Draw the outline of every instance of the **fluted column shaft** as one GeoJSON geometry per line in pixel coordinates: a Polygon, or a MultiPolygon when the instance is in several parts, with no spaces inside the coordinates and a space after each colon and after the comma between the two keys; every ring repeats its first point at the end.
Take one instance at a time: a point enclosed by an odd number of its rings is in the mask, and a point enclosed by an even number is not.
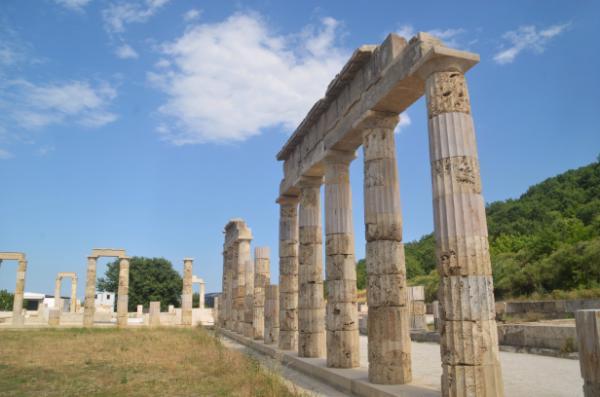
{"type": "Polygon", "coordinates": [[[193,267],[193,259],[189,258],[185,258],[184,261],[183,277],[182,296],[182,317],[181,319],[182,325],[188,326],[192,326],[192,311],[193,291],[192,287],[193,267]]]}
{"type": "Polygon", "coordinates": [[[250,246],[248,246],[248,256],[246,260],[245,271],[245,279],[246,285],[244,303],[244,326],[243,335],[249,338],[253,338],[254,330],[253,324],[254,314],[253,305],[254,307],[254,262],[251,257],[250,252],[250,246]]]}
{"type": "Polygon", "coordinates": [[[253,291],[253,266],[251,261],[250,240],[240,240],[237,244],[237,258],[238,280],[238,293],[237,297],[238,311],[238,332],[246,336],[251,336],[251,332],[252,328],[251,324],[252,318],[252,312],[251,307],[249,307],[248,297],[250,297],[250,305],[253,291]]]}
{"type": "Polygon", "coordinates": [[[266,287],[265,300],[265,304],[264,311],[265,309],[264,330],[264,344],[273,344],[278,342],[279,338],[279,285],[269,285],[266,287]]]}
{"type": "Polygon", "coordinates": [[[430,73],[426,80],[426,91],[429,121],[429,136],[435,232],[440,283],[439,295],[441,324],[442,392],[443,396],[504,396],[503,391],[495,317],[492,275],[484,200],[481,194],[481,184],[475,137],[466,82],[462,73],[448,69],[430,73]]]}
{"type": "Polygon", "coordinates": [[[270,280],[270,253],[268,247],[256,247],[254,256],[255,264],[254,282],[253,331],[253,339],[264,339],[265,309],[265,298],[266,288],[269,284],[270,280]]]}
{"type": "Polygon", "coordinates": [[[60,295],[62,278],[61,277],[57,277],[55,281],[54,302],[54,308],[59,310],[60,312],[62,305],[62,300],[60,295]]]}
{"type": "Polygon", "coordinates": [[[94,322],[95,306],[96,282],[96,277],[97,257],[88,256],[88,260],[86,278],[86,285],[84,305],[84,314],[83,323],[84,327],[92,327],[94,322]]]}
{"type": "Polygon", "coordinates": [[[219,318],[221,327],[231,330],[233,329],[232,312],[234,273],[231,265],[232,261],[231,259],[232,255],[231,248],[229,247],[224,249],[223,253],[224,257],[223,285],[219,318]]]}
{"type": "Polygon", "coordinates": [[[16,277],[16,285],[13,304],[13,325],[24,325],[23,308],[24,293],[25,283],[25,279],[27,267],[27,260],[18,260],[18,267],[16,277]]]}
{"type": "Polygon", "coordinates": [[[300,183],[301,192],[299,206],[299,281],[298,326],[299,330],[298,351],[299,357],[324,357],[326,352],[325,321],[325,311],[323,283],[323,252],[320,196],[321,177],[303,177],[300,183]]]}
{"type": "Polygon", "coordinates": [[[387,384],[408,383],[412,380],[411,363],[411,352],[406,295],[406,275],[402,234],[402,223],[394,130],[398,120],[398,115],[380,114],[373,113],[364,123],[363,139],[364,161],[364,198],[366,245],[368,323],[369,380],[374,383],[387,384]]]}
{"type": "Polygon", "coordinates": [[[128,300],[129,278],[129,258],[120,258],[119,263],[119,282],[118,286],[117,309],[117,323],[118,327],[126,327],[128,322],[128,300]]]}
{"type": "Polygon", "coordinates": [[[341,368],[353,368],[359,366],[359,335],[357,301],[356,270],[352,213],[352,199],[349,175],[349,164],[356,157],[354,153],[335,153],[328,156],[325,161],[325,211],[326,243],[326,270],[328,293],[326,316],[327,366],[341,368]]]}
{"type": "Polygon", "coordinates": [[[279,197],[280,210],[279,233],[279,308],[280,312],[279,323],[280,327],[279,340],[279,348],[283,350],[296,350],[298,342],[298,222],[298,197],[292,196],[279,197]]]}
{"type": "Polygon", "coordinates": [[[71,314],[76,312],[77,300],[77,281],[78,283],[77,277],[71,277],[71,293],[70,310],[71,314]]]}

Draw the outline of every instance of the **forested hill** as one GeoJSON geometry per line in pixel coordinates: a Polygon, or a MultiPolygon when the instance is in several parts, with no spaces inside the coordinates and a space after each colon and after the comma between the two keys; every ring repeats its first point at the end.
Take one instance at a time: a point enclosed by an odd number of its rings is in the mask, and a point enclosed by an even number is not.
{"type": "MultiPolygon", "coordinates": [[[[531,187],[520,198],[490,203],[486,208],[496,294],[496,298],[548,293],[554,291],[591,290],[594,295],[600,294],[600,161],[577,169],[568,171],[531,187]]],[[[431,298],[437,288],[435,245],[433,235],[427,235],[419,240],[406,244],[406,260],[408,275],[412,284],[426,284],[431,298]]]]}

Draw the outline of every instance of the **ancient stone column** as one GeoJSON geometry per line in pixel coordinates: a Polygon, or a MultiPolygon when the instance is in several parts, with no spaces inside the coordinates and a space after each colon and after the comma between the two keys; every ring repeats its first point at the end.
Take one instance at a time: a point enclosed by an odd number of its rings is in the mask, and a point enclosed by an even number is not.
{"type": "Polygon", "coordinates": [[[54,302],[54,308],[59,310],[59,312],[62,308],[62,300],[60,295],[62,278],[61,276],[57,276],[56,280],[55,281],[54,302]]]}
{"type": "Polygon", "coordinates": [[[273,344],[278,342],[279,338],[279,285],[269,285],[266,288],[265,301],[264,338],[264,344],[273,344]]]}
{"type": "Polygon", "coordinates": [[[154,301],[149,303],[149,325],[153,327],[158,326],[160,326],[160,314],[161,310],[160,303],[159,301],[154,301]]]}
{"type": "Polygon", "coordinates": [[[226,273],[227,281],[226,287],[223,292],[224,294],[222,307],[224,312],[222,316],[223,320],[223,325],[226,329],[230,330],[234,330],[233,323],[233,297],[234,291],[233,287],[234,283],[234,275],[235,273],[232,264],[233,263],[232,256],[232,249],[228,248],[225,252],[226,253],[226,257],[225,261],[227,269],[226,273]]]}
{"type": "Polygon", "coordinates": [[[20,326],[24,324],[23,308],[23,304],[25,283],[25,278],[27,266],[27,260],[18,260],[18,267],[16,277],[16,286],[14,295],[13,308],[13,325],[20,326]]]}
{"type": "Polygon", "coordinates": [[[356,157],[354,153],[338,152],[329,154],[325,161],[325,209],[326,241],[326,269],[328,293],[326,322],[327,336],[327,366],[339,368],[353,368],[359,366],[359,331],[357,301],[356,272],[356,265],[354,253],[354,243],[352,213],[352,199],[349,175],[349,164],[356,157]]]}
{"type": "Polygon", "coordinates": [[[278,347],[283,350],[296,350],[298,343],[298,212],[297,210],[299,198],[294,196],[284,196],[277,199],[280,206],[279,235],[279,305],[280,313],[279,322],[280,328],[278,347]]]}
{"type": "Polygon", "coordinates": [[[434,320],[434,330],[439,332],[441,328],[440,314],[439,305],[439,301],[435,300],[437,301],[433,301],[432,306],[432,312],[434,320]]]}
{"type": "Polygon", "coordinates": [[[585,397],[595,397],[600,396],[600,310],[580,310],[576,312],[576,326],[581,374],[584,381],[583,389],[585,397]]]}
{"type": "Polygon", "coordinates": [[[253,339],[264,339],[264,319],[265,297],[266,288],[269,284],[270,280],[270,256],[269,247],[255,247],[254,264],[254,290],[253,321],[253,339]]]}
{"type": "Polygon", "coordinates": [[[325,325],[325,312],[323,282],[323,263],[322,236],[320,194],[320,187],[322,183],[322,177],[303,177],[299,185],[301,190],[298,214],[299,236],[299,267],[298,324],[299,333],[298,342],[298,356],[303,357],[324,357],[326,350],[325,325]]]}
{"type": "Polygon", "coordinates": [[[250,245],[248,242],[248,254],[245,263],[245,280],[246,286],[244,304],[244,322],[243,335],[249,338],[253,338],[254,331],[253,324],[254,312],[253,308],[254,302],[254,262],[251,258],[250,251],[250,245]]]}
{"type": "Polygon", "coordinates": [[[469,97],[464,75],[456,69],[459,65],[446,65],[443,61],[430,64],[421,71],[426,79],[426,92],[429,122],[429,138],[433,199],[435,234],[440,282],[439,294],[442,325],[441,335],[442,377],[442,395],[447,396],[475,395],[480,396],[504,396],[495,318],[492,275],[484,200],[481,194],[481,184],[474,129],[470,111],[469,97]]]}
{"type": "Polygon", "coordinates": [[[425,293],[424,286],[412,286],[407,288],[407,298],[409,310],[409,326],[411,330],[420,330],[427,329],[426,320],[426,316],[425,293]]]}
{"type": "Polygon", "coordinates": [[[233,264],[235,268],[234,289],[234,299],[233,303],[234,307],[234,332],[243,333],[245,298],[245,260],[241,260],[239,252],[240,250],[240,242],[233,243],[233,264]]]}
{"type": "Polygon", "coordinates": [[[205,285],[206,285],[204,281],[203,281],[199,283],[199,307],[200,309],[204,309],[205,307],[205,285]]]}
{"type": "Polygon", "coordinates": [[[119,261],[119,283],[118,287],[117,308],[117,323],[118,327],[126,327],[128,322],[128,300],[129,278],[129,258],[122,257],[119,261]]]}
{"type": "Polygon", "coordinates": [[[143,316],[143,305],[137,305],[136,317],[138,318],[142,318],[143,316]]]}
{"type": "Polygon", "coordinates": [[[221,297],[216,295],[213,299],[213,322],[216,327],[220,327],[221,325],[220,317],[221,313],[221,297]]]}
{"type": "Polygon", "coordinates": [[[84,327],[92,327],[94,322],[95,306],[96,282],[96,275],[97,257],[88,256],[88,261],[86,279],[86,285],[84,305],[84,312],[83,323],[84,327]]]}
{"type": "Polygon", "coordinates": [[[404,252],[402,241],[402,222],[394,130],[399,116],[373,112],[370,118],[364,122],[363,140],[364,160],[364,203],[366,246],[368,321],[368,338],[369,380],[374,383],[385,384],[401,384],[410,382],[412,378],[411,363],[411,350],[406,297],[406,276],[404,252]]]}
{"type": "Polygon", "coordinates": [[[182,297],[182,325],[187,326],[192,326],[192,307],[193,291],[192,287],[193,267],[193,258],[185,258],[184,261],[183,282],[182,297]]]}
{"type": "Polygon", "coordinates": [[[70,311],[71,313],[75,313],[77,309],[77,277],[72,275],[71,280],[71,294],[70,307],[70,311]]]}

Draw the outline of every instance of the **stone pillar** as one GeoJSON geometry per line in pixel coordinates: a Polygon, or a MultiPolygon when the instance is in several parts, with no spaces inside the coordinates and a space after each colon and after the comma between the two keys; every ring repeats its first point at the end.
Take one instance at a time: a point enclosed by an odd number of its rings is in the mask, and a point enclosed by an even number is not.
{"type": "Polygon", "coordinates": [[[474,129],[470,111],[469,97],[464,75],[455,69],[460,65],[445,65],[443,61],[425,66],[421,73],[426,79],[430,154],[432,181],[435,235],[440,281],[439,295],[442,325],[441,335],[442,377],[442,395],[447,396],[477,395],[482,396],[504,396],[499,356],[492,277],[484,200],[481,194],[481,184],[474,129]]]}
{"type": "Polygon", "coordinates": [[[84,305],[84,312],[83,323],[84,327],[92,327],[94,322],[95,306],[96,282],[96,275],[97,257],[89,256],[88,261],[86,279],[86,285],[84,305]]]}
{"type": "Polygon", "coordinates": [[[600,310],[580,310],[576,312],[576,327],[578,342],[578,347],[581,373],[584,381],[583,389],[585,397],[595,397],[600,396],[600,310]]]}
{"type": "Polygon", "coordinates": [[[244,315],[244,322],[243,335],[249,338],[253,338],[254,331],[253,330],[253,324],[254,312],[253,308],[254,302],[254,262],[251,258],[250,251],[250,245],[248,241],[248,253],[245,260],[245,284],[244,315]]]}
{"type": "Polygon", "coordinates": [[[364,207],[366,246],[368,321],[369,380],[374,383],[383,384],[401,384],[410,382],[412,378],[411,365],[411,350],[406,297],[406,276],[404,252],[402,241],[402,221],[394,133],[394,129],[398,121],[398,115],[380,114],[373,112],[372,116],[364,122],[363,140],[364,160],[364,207]]]}
{"type": "Polygon", "coordinates": [[[269,284],[270,280],[270,256],[269,247],[256,247],[254,257],[255,262],[254,271],[254,290],[253,321],[253,339],[264,339],[264,321],[265,298],[266,288],[269,284]]]}
{"type": "Polygon", "coordinates": [[[240,248],[241,242],[235,242],[234,247],[233,258],[235,270],[234,288],[235,292],[234,305],[234,332],[243,333],[245,298],[245,260],[241,260],[240,255],[240,248]]]}
{"type": "Polygon", "coordinates": [[[184,261],[183,277],[182,300],[182,315],[181,319],[182,325],[187,326],[192,326],[192,308],[193,290],[192,286],[193,268],[193,259],[189,258],[185,258],[184,261]]]}
{"type": "Polygon", "coordinates": [[[60,309],[54,308],[49,310],[48,325],[52,327],[56,327],[60,325],[60,309]]]}
{"type": "Polygon", "coordinates": [[[296,350],[298,343],[298,213],[297,209],[298,205],[298,197],[292,196],[284,196],[277,199],[280,206],[279,235],[279,307],[280,311],[279,322],[280,328],[278,347],[283,350],[296,350]]]}
{"type": "Polygon", "coordinates": [[[54,301],[54,308],[59,310],[59,312],[62,308],[62,300],[60,295],[62,278],[61,276],[57,276],[56,280],[55,280],[54,301]]]}
{"type": "Polygon", "coordinates": [[[160,303],[159,301],[154,301],[149,303],[149,324],[151,327],[160,326],[160,314],[161,310],[160,303]]]}
{"type": "Polygon", "coordinates": [[[234,276],[235,272],[233,268],[232,251],[231,247],[225,250],[225,256],[226,254],[225,262],[227,270],[226,272],[227,278],[226,283],[226,287],[223,292],[224,293],[222,308],[223,306],[223,325],[226,329],[233,330],[233,301],[234,291],[233,287],[234,283],[234,276]]]}
{"type": "Polygon", "coordinates": [[[142,318],[143,316],[143,305],[137,305],[136,317],[138,318],[142,318]]]}
{"type": "Polygon", "coordinates": [[[70,308],[70,312],[74,314],[77,310],[77,283],[78,281],[76,276],[72,276],[71,279],[71,291],[70,308]]]}
{"type": "Polygon", "coordinates": [[[27,264],[27,260],[18,260],[18,267],[16,277],[16,286],[14,295],[13,308],[13,325],[19,326],[24,325],[23,304],[24,297],[25,279],[27,264]]]}
{"type": "Polygon", "coordinates": [[[299,185],[301,190],[298,214],[299,236],[299,265],[298,322],[299,335],[298,340],[298,356],[303,357],[324,357],[326,352],[324,291],[323,286],[323,257],[320,195],[320,187],[322,183],[322,177],[302,177],[299,185]]]}
{"type": "Polygon", "coordinates": [[[264,344],[273,344],[278,342],[279,338],[279,285],[269,285],[266,287],[265,304],[264,311],[265,309],[264,330],[264,344]]]}
{"type": "Polygon", "coordinates": [[[199,283],[199,307],[200,309],[204,309],[205,307],[205,285],[207,285],[203,281],[199,283]]]}
{"type": "Polygon", "coordinates": [[[439,332],[441,328],[440,315],[439,305],[439,301],[435,300],[437,301],[433,301],[432,306],[432,312],[434,320],[434,330],[439,332]]]}
{"type": "Polygon", "coordinates": [[[126,327],[128,322],[128,300],[129,278],[129,258],[124,258],[119,259],[119,283],[118,287],[117,308],[117,323],[118,327],[126,327]]]}
{"type": "Polygon", "coordinates": [[[221,312],[221,297],[216,295],[213,299],[213,322],[216,328],[221,326],[221,318],[220,320],[221,312]]]}
{"type": "Polygon", "coordinates": [[[356,272],[356,265],[354,253],[354,244],[352,210],[352,199],[349,175],[349,164],[356,157],[354,153],[338,152],[329,155],[325,161],[325,203],[326,247],[326,269],[328,293],[326,322],[327,334],[327,367],[352,368],[360,366],[359,345],[359,331],[357,301],[356,272]]]}
{"type": "Polygon", "coordinates": [[[427,329],[426,320],[426,316],[425,293],[424,286],[412,286],[407,288],[407,298],[409,310],[409,322],[411,330],[422,330],[427,329]]]}

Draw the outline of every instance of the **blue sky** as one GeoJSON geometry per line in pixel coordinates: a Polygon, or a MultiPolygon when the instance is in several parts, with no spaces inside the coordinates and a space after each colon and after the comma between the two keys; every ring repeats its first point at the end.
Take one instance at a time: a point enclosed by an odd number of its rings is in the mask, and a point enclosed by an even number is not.
{"type": "MultiPolygon", "coordinates": [[[[3,0],[0,6],[0,181],[0,250],[26,252],[29,259],[26,291],[51,293],[58,271],[76,271],[80,280],[79,296],[83,296],[86,257],[93,247],[125,248],[130,255],[166,257],[181,272],[185,256],[195,257],[194,273],[207,280],[207,292],[221,290],[223,227],[232,216],[246,219],[254,234],[253,245],[270,245],[272,282],[277,282],[278,206],[274,203],[283,168],[274,156],[350,54],[361,44],[379,44],[390,31],[405,35],[424,30],[440,36],[449,45],[481,54],[481,62],[467,74],[479,148],[484,195],[487,202],[520,196],[528,186],[560,172],[592,162],[600,152],[600,131],[595,117],[600,107],[599,3],[591,1],[447,2],[349,2],[206,2],[190,0],[3,0]]],[[[431,183],[429,173],[425,105],[422,99],[409,108],[396,137],[406,242],[432,231],[431,183]]],[[[357,259],[364,256],[362,193],[362,156],[351,165],[357,259]]],[[[0,267],[0,288],[14,290],[16,264],[7,262],[0,267]]],[[[106,260],[99,265],[99,277],[106,269],[106,260]]]]}

